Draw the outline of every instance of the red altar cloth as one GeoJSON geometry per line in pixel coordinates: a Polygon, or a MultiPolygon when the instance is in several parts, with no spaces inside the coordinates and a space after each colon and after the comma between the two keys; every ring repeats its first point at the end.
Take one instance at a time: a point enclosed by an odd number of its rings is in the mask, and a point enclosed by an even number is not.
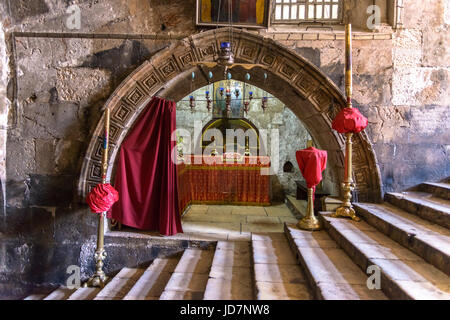
{"type": "Polygon", "coordinates": [[[270,167],[270,161],[269,157],[257,157],[251,156],[242,158],[242,160],[230,159],[225,160],[220,156],[203,156],[186,155],[183,162],[178,165],[179,197],[181,211],[183,212],[187,205],[195,203],[216,204],[259,205],[270,205],[270,175],[261,175],[261,169],[270,167]],[[219,159],[223,159],[221,164],[219,159]]]}

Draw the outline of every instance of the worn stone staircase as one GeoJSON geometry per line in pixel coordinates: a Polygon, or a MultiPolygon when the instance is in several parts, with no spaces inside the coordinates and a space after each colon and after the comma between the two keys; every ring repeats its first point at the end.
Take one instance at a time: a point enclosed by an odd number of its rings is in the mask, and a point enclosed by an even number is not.
{"type": "Polygon", "coordinates": [[[76,290],[70,290],[66,288],[59,288],[47,295],[31,295],[25,299],[30,300],[92,300],[158,300],[223,300],[286,299],[311,299],[312,297],[301,268],[298,264],[285,236],[281,233],[273,234],[253,234],[251,241],[218,241],[214,249],[186,249],[182,254],[166,258],[157,258],[146,268],[124,268],[108,282],[103,289],[93,288],[80,288],[76,290]]]}
{"type": "Polygon", "coordinates": [[[409,191],[400,193],[387,193],[385,197],[386,202],[381,204],[357,203],[355,208],[364,221],[356,222],[345,219],[332,218],[329,213],[323,212],[319,215],[324,224],[324,231],[311,233],[299,230],[292,226],[286,225],[286,232],[292,247],[297,255],[317,298],[332,299],[450,299],[450,232],[448,223],[450,215],[450,184],[446,182],[440,183],[424,183],[409,191]],[[381,277],[381,290],[369,290],[366,284],[368,276],[367,269],[371,266],[378,266],[381,277]]]}
{"type": "Polygon", "coordinates": [[[328,299],[352,300],[367,299],[450,299],[450,185],[448,181],[439,183],[424,183],[409,191],[400,193],[386,193],[385,204],[356,203],[355,208],[364,221],[356,222],[345,219],[332,218],[330,213],[320,212],[320,218],[324,225],[324,230],[316,232],[301,231],[293,224],[285,224],[285,233],[252,234],[251,241],[218,241],[215,247],[204,249],[190,248],[175,256],[155,259],[147,268],[124,268],[108,282],[104,288],[82,288],[75,290],[60,288],[47,295],[32,295],[25,299],[68,300],[110,300],[114,299],[151,300],[160,299],[205,300],[328,299]],[[381,280],[379,289],[369,289],[367,282],[369,275],[366,270],[371,266],[378,268],[381,280]]]}

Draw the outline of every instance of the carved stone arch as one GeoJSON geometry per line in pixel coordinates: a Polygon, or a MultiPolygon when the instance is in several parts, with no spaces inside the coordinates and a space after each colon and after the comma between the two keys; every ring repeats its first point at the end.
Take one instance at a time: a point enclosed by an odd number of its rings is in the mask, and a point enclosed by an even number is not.
{"type": "MultiPolygon", "coordinates": [[[[339,110],[345,106],[345,98],[333,82],[316,67],[293,51],[270,39],[240,30],[234,30],[235,58],[237,62],[248,62],[262,65],[252,69],[250,83],[274,95],[293,111],[305,126],[319,147],[328,151],[329,167],[335,182],[340,184],[344,174],[344,137],[330,128],[332,120],[339,110]],[[264,80],[264,73],[268,74],[268,79],[264,80]]],[[[210,69],[190,65],[195,61],[213,61],[221,41],[227,41],[229,36],[229,28],[223,28],[199,33],[174,43],[145,62],[123,81],[105,104],[111,111],[109,177],[113,171],[116,158],[120,145],[149,99],[155,94],[176,101],[180,100],[191,92],[208,84],[207,72],[212,71],[214,75],[210,82],[223,80],[223,69],[217,68],[210,69]],[[191,82],[191,71],[196,71],[197,77],[191,82]]],[[[359,201],[370,201],[377,202],[381,200],[381,178],[374,151],[367,136],[364,132],[354,136],[354,152],[353,159],[354,179],[357,184],[356,193],[359,201]]],[[[91,188],[101,181],[101,161],[103,126],[103,115],[95,130],[83,161],[78,186],[79,195],[84,198],[91,188]]],[[[235,66],[231,71],[233,79],[244,81],[247,70],[235,66]]]]}

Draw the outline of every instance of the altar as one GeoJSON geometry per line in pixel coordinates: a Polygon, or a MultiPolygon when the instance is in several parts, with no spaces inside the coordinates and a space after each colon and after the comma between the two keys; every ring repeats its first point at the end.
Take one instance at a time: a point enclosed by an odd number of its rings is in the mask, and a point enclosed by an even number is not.
{"type": "Polygon", "coordinates": [[[244,205],[252,205],[265,206],[270,205],[270,177],[268,173],[270,165],[270,158],[258,156],[243,156],[239,157],[217,156],[185,155],[182,160],[177,166],[180,208],[182,213],[189,204],[221,204],[244,205]]]}

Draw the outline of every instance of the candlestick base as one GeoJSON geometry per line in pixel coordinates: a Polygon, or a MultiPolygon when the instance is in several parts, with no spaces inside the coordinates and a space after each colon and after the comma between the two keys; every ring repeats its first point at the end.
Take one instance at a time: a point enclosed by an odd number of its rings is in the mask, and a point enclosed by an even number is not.
{"type": "Polygon", "coordinates": [[[96,264],[96,271],[94,275],[85,283],[84,282],[83,287],[96,287],[103,288],[107,282],[108,278],[104,272],[103,269],[103,265],[104,265],[103,261],[106,257],[107,256],[106,251],[102,248],[97,250],[96,250],[95,254],[96,264]]]}
{"type": "Polygon", "coordinates": [[[331,215],[331,217],[338,218],[342,217],[346,218],[350,218],[354,221],[358,222],[362,220],[360,218],[356,216],[356,214],[355,210],[351,207],[342,206],[337,209],[336,212],[331,215]]]}
{"type": "Polygon", "coordinates": [[[310,217],[311,216],[307,216],[303,218],[298,222],[297,227],[304,230],[312,231],[316,231],[321,229],[322,227],[322,225],[318,219],[314,216],[310,217]]]}
{"type": "Polygon", "coordinates": [[[297,227],[304,230],[313,231],[319,230],[323,227],[322,226],[321,222],[316,218],[314,214],[314,210],[313,193],[314,193],[313,188],[308,188],[308,199],[306,216],[304,217],[298,222],[297,227]]]}
{"type": "Polygon", "coordinates": [[[105,285],[108,279],[108,278],[105,274],[101,275],[97,275],[97,274],[92,277],[85,283],[84,282],[83,287],[91,287],[104,288],[105,285]]]}

